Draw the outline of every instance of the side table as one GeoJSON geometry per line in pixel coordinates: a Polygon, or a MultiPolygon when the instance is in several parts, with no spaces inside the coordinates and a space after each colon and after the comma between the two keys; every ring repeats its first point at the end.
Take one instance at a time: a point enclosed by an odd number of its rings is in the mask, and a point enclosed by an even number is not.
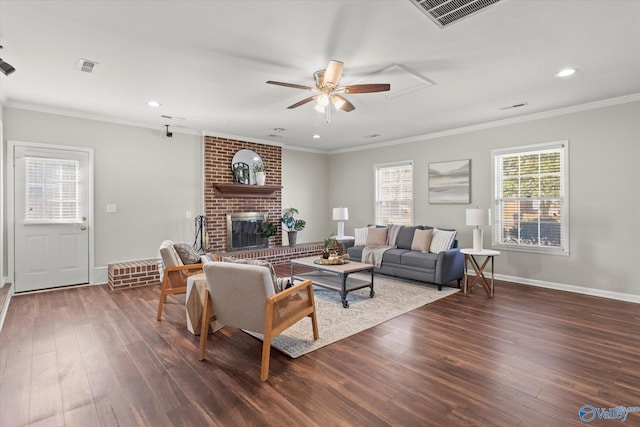
{"type": "Polygon", "coordinates": [[[500,251],[487,249],[478,250],[470,249],[460,249],[460,252],[464,254],[465,258],[465,268],[463,292],[466,295],[471,292],[471,289],[478,283],[482,285],[489,297],[494,297],[494,257],[500,255],[500,251]],[[475,272],[475,277],[470,285],[469,283],[468,274],[468,264],[470,263],[475,272]],[[484,271],[489,262],[491,260],[491,279],[489,283],[484,275],[484,271]],[[486,257],[481,266],[479,264],[475,256],[482,256],[486,257]]]}
{"type": "Polygon", "coordinates": [[[353,245],[355,241],[355,237],[353,236],[345,236],[347,235],[340,237],[336,236],[333,236],[336,241],[341,244],[343,252],[343,253],[347,253],[347,248],[353,246],[353,245]]]}
{"type": "MultiPolygon", "coordinates": [[[[209,297],[206,292],[207,288],[206,278],[204,273],[198,273],[187,278],[187,287],[185,303],[187,327],[188,331],[195,335],[200,335],[201,328],[202,314],[205,296],[209,297]]],[[[224,326],[215,321],[212,321],[209,327],[208,333],[215,332],[224,326]]]]}

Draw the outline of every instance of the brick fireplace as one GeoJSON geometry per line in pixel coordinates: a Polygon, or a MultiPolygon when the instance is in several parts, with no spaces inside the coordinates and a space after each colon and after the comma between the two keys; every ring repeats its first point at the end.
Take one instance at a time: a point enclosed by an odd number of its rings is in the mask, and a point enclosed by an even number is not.
{"type": "MultiPolygon", "coordinates": [[[[227,239],[226,230],[227,214],[238,212],[268,212],[267,220],[272,222],[277,223],[282,211],[281,171],[282,151],[281,147],[254,143],[212,136],[204,136],[204,213],[207,218],[207,234],[209,245],[208,250],[212,252],[225,252],[227,239]],[[235,194],[231,192],[222,193],[216,189],[216,185],[233,183],[233,177],[231,165],[234,154],[240,149],[250,149],[257,153],[262,159],[266,166],[266,186],[278,187],[270,194],[264,194],[253,191],[241,194],[235,194]]],[[[269,247],[280,246],[282,242],[282,236],[280,232],[269,240],[269,247]]]]}

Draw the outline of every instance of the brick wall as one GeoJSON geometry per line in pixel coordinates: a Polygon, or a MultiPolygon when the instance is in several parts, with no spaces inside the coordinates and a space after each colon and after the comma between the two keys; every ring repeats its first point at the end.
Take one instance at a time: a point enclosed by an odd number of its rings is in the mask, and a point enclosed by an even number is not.
{"type": "Polygon", "coordinates": [[[147,285],[154,285],[160,283],[160,278],[158,268],[158,259],[148,259],[108,264],[108,284],[112,290],[129,288],[147,285]]]}
{"type": "MultiPolygon", "coordinates": [[[[281,163],[282,151],[281,147],[248,142],[211,136],[204,136],[204,209],[207,220],[208,251],[213,252],[224,251],[226,247],[226,214],[233,212],[268,212],[268,220],[277,223],[282,211],[282,190],[277,190],[274,197],[226,197],[216,193],[212,185],[222,183],[233,183],[231,165],[234,154],[241,149],[250,149],[259,154],[266,166],[266,185],[281,186],[281,163]]],[[[279,233],[270,239],[269,247],[280,246],[282,242],[281,228],[278,223],[279,233]]]]}

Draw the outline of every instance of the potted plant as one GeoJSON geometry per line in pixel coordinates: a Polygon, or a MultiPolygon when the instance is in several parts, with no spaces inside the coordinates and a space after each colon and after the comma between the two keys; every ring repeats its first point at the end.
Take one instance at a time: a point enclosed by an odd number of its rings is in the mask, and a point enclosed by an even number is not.
{"type": "Polygon", "coordinates": [[[331,252],[330,248],[335,246],[334,245],[338,242],[337,241],[334,236],[330,236],[325,239],[324,240],[324,248],[322,252],[322,258],[327,259],[330,257],[330,252],[331,252]]]}
{"type": "Polygon", "coordinates": [[[266,177],[266,169],[265,165],[263,161],[257,161],[259,162],[254,162],[252,165],[252,170],[254,174],[256,183],[258,185],[263,186],[265,185],[266,177]]]}
{"type": "Polygon", "coordinates": [[[306,225],[306,221],[301,219],[297,219],[293,216],[299,213],[296,208],[289,208],[283,215],[280,219],[280,221],[286,229],[288,234],[289,246],[295,246],[297,238],[297,232],[303,230],[306,225]]]}
{"type": "Polygon", "coordinates": [[[264,222],[263,222],[262,226],[261,235],[265,241],[265,246],[268,246],[268,242],[267,242],[269,238],[276,235],[277,233],[277,225],[272,222],[268,221],[264,222]]]}

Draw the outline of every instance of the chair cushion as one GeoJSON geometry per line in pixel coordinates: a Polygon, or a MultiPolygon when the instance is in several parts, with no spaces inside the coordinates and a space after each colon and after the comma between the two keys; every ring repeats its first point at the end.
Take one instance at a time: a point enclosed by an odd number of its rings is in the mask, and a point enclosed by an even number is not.
{"type": "Polygon", "coordinates": [[[402,261],[401,264],[403,265],[427,269],[434,270],[436,266],[436,262],[438,257],[437,254],[431,253],[424,253],[416,251],[408,251],[401,257],[402,261]]]}
{"type": "Polygon", "coordinates": [[[414,232],[417,230],[422,230],[422,226],[405,226],[400,229],[396,241],[396,247],[400,249],[411,249],[413,238],[414,240],[414,232]]]}
{"type": "Polygon", "coordinates": [[[175,243],[173,246],[181,260],[184,265],[192,264],[196,264],[201,262],[200,254],[197,253],[193,248],[193,247],[186,243],[175,243]]]}
{"type": "Polygon", "coordinates": [[[285,288],[288,283],[288,279],[278,279],[276,275],[275,270],[273,266],[270,262],[264,260],[254,259],[246,259],[231,257],[222,257],[221,261],[242,264],[254,265],[259,266],[265,267],[269,269],[272,279],[274,289],[275,293],[279,293],[285,288]]]}

